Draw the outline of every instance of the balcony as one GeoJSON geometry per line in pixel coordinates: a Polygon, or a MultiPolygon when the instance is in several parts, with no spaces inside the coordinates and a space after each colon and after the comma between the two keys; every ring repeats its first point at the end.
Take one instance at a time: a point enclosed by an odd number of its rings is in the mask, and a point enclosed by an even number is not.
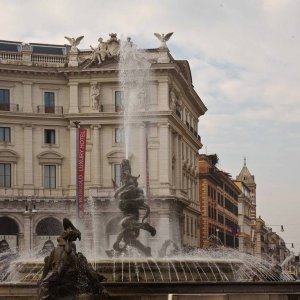
{"type": "Polygon", "coordinates": [[[67,55],[59,55],[45,54],[29,53],[29,55],[26,53],[22,52],[18,52],[0,51],[0,64],[4,64],[25,65],[41,66],[52,67],[63,67],[66,65],[67,61],[67,55]]]}
{"type": "Polygon", "coordinates": [[[4,111],[19,112],[19,104],[0,104],[0,111],[4,111]]]}
{"type": "Polygon", "coordinates": [[[111,113],[117,112],[118,113],[123,113],[125,109],[124,106],[119,105],[101,104],[99,107],[99,108],[98,112],[111,113]]]}
{"type": "Polygon", "coordinates": [[[48,114],[63,114],[63,107],[61,106],[44,106],[38,105],[37,108],[37,113],[48,114]]]}
{"type": "Polygon", "coordinates": [[[0,54],[0,62],[8,62],[6,63],[13,62],[21,62],[22,60],[22,54],[20,53],[12,52],[8,52],[4,51],[6,52],[1,51],[0,54]]]}

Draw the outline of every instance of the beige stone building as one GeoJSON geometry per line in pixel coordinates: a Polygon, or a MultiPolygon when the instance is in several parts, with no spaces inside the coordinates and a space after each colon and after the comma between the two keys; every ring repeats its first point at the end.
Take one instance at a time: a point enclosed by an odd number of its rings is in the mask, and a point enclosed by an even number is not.
{"type": "Polygon", "coordinates": [[[257,242],[256,223],[256,188],[255,177],[250,172],[247,166],[246,162],[246,158],[244,158],[244,164],[240,172],[236,177],[238,185],[242,186],[243,193],[240,195],[239,202],[239,208],[240,214],[239,219],[244,233],[241,234],[241,239],[243,251],[250,253],[255,255],[258,241],[257,242]],[[250,233],[251,239],[249,239],[249,223],[251,224],[251,228],[250,233]],[[244,248],[244,242],[248,245],[244,248]],[[251,252],[249,247],[253,247],[252,248],[251,252]]]}
{"type": "MultiPolygon", "coordinates": [[[[113,196],[114,192],[112,179],[120,183],[120,163],[124,157],[123,120],[123,99],[119,80],[118,59],[120,42],[115,34],[110,34],[110,38],[92,50],[81,50],[77,49],[80,39],[69,46],[0,41],[0,239],[8,239],[10,246],[21,249],[38,251],[46,240],[55,238],[61,229],[61,219],[65,216],[76,218],[76,129],[73,122],[79,121],[81,127],[87,129],[85,192],[86,200],[86,215],[84,222],[87,244],[101,252],[110,248],[118,232],[120,216],[113,196]]],[[[152,210],[150,222],[157,228],[157,235],[152,238],[143,233],[144,242],[158,249],[165,240],[171,240],[180,245],[199,246],[199,234],[189,236],[182,229],[187,217],[196,224],[200,214],[198,199],[198,184],[197,179],[198,151],[202,146],[198,130],[198,119],[207,109],[193,88],[191,73],[188,62],[174,59],[166,47],[154,49],[144,49],[139,51],[151,64],[148,91],[144,103],[131,121],[133,150],[129,156],[134,174],[140,174],[139,184],[146,191],[147,174],[146,162],[149,157],[149,203],[152,210]]]]}
{"type": "MultiPolygon", "coordinates": [[[[292,251],[288,248],[286,243],[280,235],[275,232],[271,228],[266,225],[264,220],[259,216],[256,221],[256,237],[255,252],[255,256],[262,258],[269,261],[273,264],[277,264],[281,266],[283,270],[287,271],[290,274],[298,278],[299,269],[299,265],[296,261],[296,257],[292,251]]],[[[293,248],[293,244],[288,246],[293,248]]]]}
{"type": "Polygon", "coordinates": [[[235,181],[236,185],[238,186],[241,191],[238,197],[238,211],[239,233],[239,251],[250,254],[254,254],[254,247],[253,238],[254,230],[253,223],[251,219],[252,208],[253,209],[251,200],[250,195],[250,190],[244,182],[240,181],[235,181]]]}

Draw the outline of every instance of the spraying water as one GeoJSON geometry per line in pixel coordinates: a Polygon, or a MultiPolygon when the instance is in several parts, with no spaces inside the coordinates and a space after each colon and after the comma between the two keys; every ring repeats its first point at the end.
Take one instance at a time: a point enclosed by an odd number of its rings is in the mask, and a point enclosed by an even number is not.
{"type": "Polygon", "coordinates": [[[147,109],[148,105],[147,100],[149,92],[149,83],[151,63],[144,57],[142,52],[135,46],[129,37],[126,41],[121,41],[120,48],[119,77],[121,88],[124,111],[125,149],[125,156],[127,160],[129,157],[129,153],[131,152],[130,145],[132,145],[132,136],[131,131],[135,121],[134,118],[147,109]]]}

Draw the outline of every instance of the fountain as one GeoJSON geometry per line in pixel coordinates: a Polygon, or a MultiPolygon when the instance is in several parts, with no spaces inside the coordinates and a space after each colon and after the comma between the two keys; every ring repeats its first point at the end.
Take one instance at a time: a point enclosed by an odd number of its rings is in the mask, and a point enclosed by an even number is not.
{"type": "MultiPolygon", "coordinates": [[[[141,108],[146,112],[148,92],[147,85],[151,65],[136,48],[130,39],[121,43],[120,52],[120,78],[125,104],[124,120],[125,136],[125,158],[121,165],[121,180],[122,184],[116,191],[114,197],[122,214],[121,229],[112,248],[106,250],[106,256],[95,259],[95,254],[90,255],[87,260],[84,255],[76,250],[75,241],[81,237],[80,233],[68,219],[64,219],[64,230],[58,240],[58,245],[54,248],[49,242],[37,256],[28,258],[24,255],[17,255],[3,245],[0,249],[0,296],[12,294],[27,295],[31,299],[37,296],[37,287],[39,283],[39,299],[63,299],[63,297],[78,297],[85,293],[85,299],[89,299],[97,295],[101,298],[106,292],[105,287],[111,295],[131,296],[137,294],[144,295],[153,294],[161,295],[154,299],[166,299],[162,295],[186,293],[202,293],[210,288],[219,293],[232,292],[233,287],[241,289],[240,283],[247,290],[256,287],[262,287],[258,283],[275,282],[288,282],[294,279],[279,268],[266,261],[244,253],[218,245],[208,249],[196,249],[188,251],[184,251],[171,240],[166,240],[160,249],[155,249],[158,256],[154,258],[152,248],[140,240],[140,231],[144,231],[147,236],[160,236],[149,220],[150,210],[148,195],[138,185],[139,176],[132,176],[130,157],[132,142],[131,132],[132,116],[136,116],[141,108]],[[93,260],[94,264],[89,264],[88,260],[93,260]],[[43,256],[47,257],[43,263],[43,256]]],[[[272,291],[273,285],[269,289],[264,285],[264,291],[272,291]]]]}

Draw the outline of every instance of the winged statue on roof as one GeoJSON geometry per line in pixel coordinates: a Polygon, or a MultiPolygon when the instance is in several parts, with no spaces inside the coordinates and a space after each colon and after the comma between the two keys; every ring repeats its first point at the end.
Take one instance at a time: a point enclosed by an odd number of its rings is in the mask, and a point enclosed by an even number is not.
{"type": "Polygon", "coordinates": [[[77,47],[80,43],[81,41],[84,37],[85,36],[80,36],[76,38],[72,37],[72,38],[65,36],[65,40],[66,38],[70,44],[71,48],[71,50],[72,52],[77,51],[77,47]]]}
{"type": "Polygon", "coordinates": [[[170,38],[173,34],[173,32],[169,32],[171,33],[165,34],[154,33],[154,34],[158,39],[161,43],[160,46],[160,48],[168,48],[166,44],[166,43],[170,38]]]}

